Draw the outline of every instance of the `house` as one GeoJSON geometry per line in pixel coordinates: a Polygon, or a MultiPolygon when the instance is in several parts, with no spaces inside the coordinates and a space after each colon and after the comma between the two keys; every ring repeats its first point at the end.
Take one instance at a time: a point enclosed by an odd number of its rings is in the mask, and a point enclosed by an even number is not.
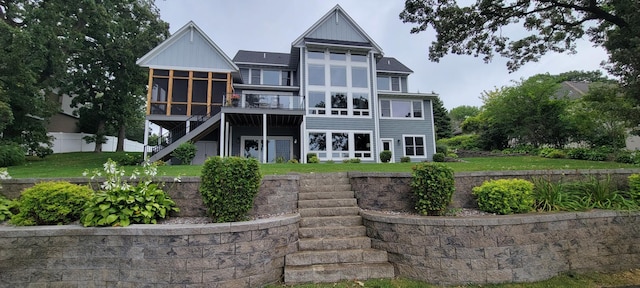
{"type": "Polygon", "coordinates": [[[149,68],[147,111],[147,131],[150,122],[163,128],[166,145],[154,147],[149,161],[170,159],[171,151],[188,140],[196,143],[199,152],[193,163],[202,163],[206,158],[213,155],[254,157],[265,163],[295,159],[306,162],[308,154],[313,153],[322,161],[358,158],[363,162],[379,162],[379,152],[391,149],[394,162],[405,156],[415,161],[431,160],[435,147],[432,102],[438,95],[431,93],[408,93],[408,77],[413,71],[394,58],[384,56],[382,49],[338,4],[292,42],[290,53],[239,50],[231,59],[195,23],[190,22],[138,60],[138,65],[149,68]]]}

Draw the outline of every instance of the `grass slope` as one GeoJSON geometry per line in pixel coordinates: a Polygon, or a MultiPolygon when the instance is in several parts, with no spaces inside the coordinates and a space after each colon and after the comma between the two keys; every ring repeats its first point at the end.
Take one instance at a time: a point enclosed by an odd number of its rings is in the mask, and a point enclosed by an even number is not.
{"type": "MultiPolygon", "coordinates": [[[[484,157],[463,159],[466,162],[457,162],[445,163],[457,172],[470,171],[528,170],[585,169],[602,169],[639,168],[634,165],[611,162],[604,162],[564,159],[550,159],[533,156],[515,156],[511,157],[484,157]]],[[[69,177],[80,177],[85,170],[102,169],[102,164],[109,158],[115,159],[125,153],[105,152],[101,153],[86,152],[66,153],[50,155],[44,159],[32,158],[24,165],[9,167],[8,171],[13,178],[46,178],[69,177]]],[[[411,167],[417,163],[383,163],[379,164],[369,163],[346,163],[295,164],[286,163],[280,164],[261,164],[261,170],[264,175],[295,173],[318,173],[352,171],[371,172],[411,172],[411,167]]],[[[177,165],[160,167],[159,172],[168,176],[199,176],[203,165],[177,165]]],[[[128,170],[134,169],[133,165],[128,170]]]]}

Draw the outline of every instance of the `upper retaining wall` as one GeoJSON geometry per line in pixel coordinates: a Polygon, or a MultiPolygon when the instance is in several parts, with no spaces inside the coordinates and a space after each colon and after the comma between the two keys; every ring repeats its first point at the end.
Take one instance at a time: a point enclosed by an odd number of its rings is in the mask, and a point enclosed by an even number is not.
{"type": "MultiPolygon", "coordinates": [[[[519,178],[529,180],[540,177],[554,181],[570,181],[583,179],[589,176],[600,178],[610,175],[613,182],[620,188],[626,188],[628,176],[635,173],[640,173],[640,169],[602,169],[598,170],[559,170],[501,171],[463,172],[455,173],[455,187],[451,207],[456,208],[476,208],[477,204],[471,192],[473,187],[480,186],[484,181],[492,179],[502,179],[519,178]]],[[[351,183],[360,207],[369,210],[398,211],[415,212],[413,196],[410,189],[411,173],[373,173],[349,172],[351,183]]]]}
{"type": "MultiPolygon", "coordinates": [[[[254,200],[253,209],[249,212],[249,216],[275,215],[291,213],[297,212],[297,203],[299,188],[299,175],[267,175],[263,177],[259,192],[254,200]]],[[[180,212],[171,214],[171,216],[192,217],[202,217],[206,216],[206,209],[199,191],[200,183],[200,177],[183,177],[180,182],[172,183],[174,178],[163,177],[159,180],[168,182],[166,191],[180,209],[180,212]]],[[[36,183],[47,181],[68,181],[72,183],[85,185],[89,183],[87,178],[57,178],[55,179],[17,179],[3,180],[2,184],[3,188],[0,192],[12,200],[19,197],[22,190],[32,186],[36,183]]]]}
{"type": "Polygon", "coordinates": [[[430,283],[454,285],[473,283],[527,282],[545,280],[566,271],[588,272],[599,271],[620,271],[640,267],[640,225],[640,213],[604,211],[573,213],[560,213],[472,217],[468,218],[391,215],[373,211],[361,211],[368,235],[372,239],[372,247],[389,252],[389,260],[396,267],[396,275],[422,280],[430,283]]]}
{"type": "Polygon", "coordinates": [[[85,228],[75,225],[26,227],[0,227],[0,287],[179,287],[258,287],[280,280],[283,274],[284,256],[297,250],[299,214],[290,215],[245,222],[213,224],[165,225],[136,225],[114,228],[85,228]]]}

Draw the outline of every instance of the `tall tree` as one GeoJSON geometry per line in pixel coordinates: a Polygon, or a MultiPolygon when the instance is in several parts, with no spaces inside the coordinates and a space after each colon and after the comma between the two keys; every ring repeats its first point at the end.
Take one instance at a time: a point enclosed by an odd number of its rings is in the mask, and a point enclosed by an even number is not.
{"type": "Polygon", "coordinates": [[[481,56],[486,61],[490,61],[495,53],[509,59],[507,67],[513,72],[529,61],[536,61],[547,52],[576,52],[576,40],[587,36],[592,43],[604,47],[609,53],[609,72],[620,77],[627,89],[628,95],[640,102],[640,38],[640,0],[569,0],[565,1],[549,0],[521,1],[479,0],[467,6],[459,6],[456,0],[406,0],[404,9],[399,15],[403,21],[417,24],[410,33],[418,33],[431,27],[435,30],[436,39],[429,48],[429,59],[437,61],[448,53],[481,56]],[[512,39],[504,33],[502,28],[519,22],[525,29],[525,36],[512,39]]]}
{"type": "Polygon", "coordinates": [[[442,101],[438,98],[435,98],[432,103],[433,109],[433,114],[436,138],[436,140],[441,139],[448,138],[452,137],[452,133],[451,122],[448,112],[444,106],[442,101]]]}
{"type": "Polygon", "coordinates": [[[475,106],[463,105],[453,108],[449,112],[449,116],[451,120],[452,130],[459,130],[460,126],[465,119],[478,115],[480,112],[480,108],[475,106]]]}
{"type": "Polygon", "coordinates": [[[152,1],[144,0],[83,1],[71,12],[82,24],[70,32],[69,37],[73,39],[73,51],[68,59],[69,70],[63,79],[65,92],[75,96],[72,103],[76,106],[85,105],[80,113],[81,117],[90,117],[97,120],[95,127],[96,152],[101,152],[103,139],[109,128],[118,131],[118,143],[117,150],[122,151],[126,127],[138,119],[144,102],[146,75],[145,70],[135,64],[136,59],[157,45],[168,36],[168,24],[160,19],[158,10],[152,1]]]}

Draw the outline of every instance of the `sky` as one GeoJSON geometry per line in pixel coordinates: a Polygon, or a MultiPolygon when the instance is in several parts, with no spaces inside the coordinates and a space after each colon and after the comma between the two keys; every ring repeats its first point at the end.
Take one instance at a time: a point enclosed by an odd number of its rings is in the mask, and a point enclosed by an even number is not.
{"type": "MultiPolygon", "coordinates": [[[[573,70],[593,71],[600,70],[604,73],[600,63],[607,59],[606,51],[600,47],[595,47],[588,41],[582,40],[577,43],[577,53],[572,55],[567,54],[549,53],[541,58],[539,62],[530,62],[515,72],[510,74],[506,66],[507,59],[496,56],[487,64],[482,59],[464,55],[447,55],[438,62],[431,62],[428,58],[428,47],[435,38],[434,31],[429,30],[416,34],[409,33],[414,24],[402,22],[398,16],[404,7],[404,1],[399,0],[232,0],[155,0],[162,19],[170,24],[170,32],[173,33],[192,20],[232,59],[238,50],[245,50],[290,53],[291,43],[337,4],[382,48],[385,56],[394,57],[414,71],[409,78],[409,92],[436,92],[448,110],[463,105],[482,106],[481,97],[482,92],[509,85],[516,81],[541,73],[557,74],[573,70]]],[[[524,32],[524,28],[509,27],[508,36],[516,35],[524,32]]]]}

